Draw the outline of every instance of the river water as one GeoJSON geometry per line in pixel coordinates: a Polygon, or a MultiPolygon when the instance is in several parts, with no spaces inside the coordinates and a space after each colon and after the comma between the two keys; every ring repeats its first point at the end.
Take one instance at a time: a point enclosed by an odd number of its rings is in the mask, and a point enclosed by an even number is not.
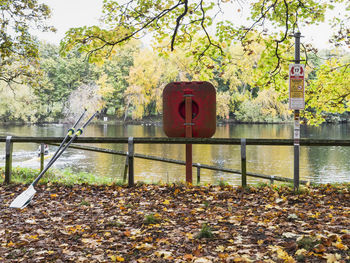
{"type": "MultiPolygon", "coordinates": [[[[350,182],[350,147],[335,147],[301,147],[300,154],[300,178],[318,183],[339,182],[350,182]]],[[[73,171],[84,171],[96,174],[120,179],[123,173],[125,157],[73,149],[68,149],[53,166],[58,169],[70,167],[73,171]]],[[[293,178],[293,146],[247,146],[247,171],[262,174],[293,178]]],[[[218,126],[214,138],[257,138],[288,139],[293,138],[293,126],[289,124],[226,124],[218,126]]],[[[185,167],[178,165],[135,158],[135,180],[147,182],[172,182],[185,180],[185,167]]],[[[198,145],[193,145],[193,162],[240,170],[240,146],[198,145]]],[[[165,137],[162,126],[156,125],[127,125],[105,124],[91,124],[85,130],[83,136],[110,137],[165,137]]],[[[47,125],[0,125],[0,136],[12,135],[17,136],[64,136],[69,126],[53,124],[47,125]]],[[[328,124],[317,127],[301,126],[301,138],[324,139],[348,139],[350,134],[350,124],[328,124]]],[[[178,145],[139,144],[134,148],[137,153],[181,160],[185,161],[185,145],[178,145]]],[[[14,143],[13,167],[22,167],[39,168],[40,164],[36,154],[38,144],[28,143],[14,143]]],[[[221,180],[236,185],[240,184],[240,175],[217,172],[201,169],[201,183],[217,183],[221,180]]],[[[127,145],[116,144],[112,145],[104,144],[98,144],[94,146],[127,151],[127,145]]],[[[3,142],[0,146],[0,166],[4,166],[5,146],[3,142]]],[[[248,184],[254,184],[262,180],[248,177],[248,184]]],[[[58,147],[50,146],[50,151],[54,152],[58,147]]],[[[193,172],[194,182],[196,177],[196,170],[194,167],[193,172]]]]}

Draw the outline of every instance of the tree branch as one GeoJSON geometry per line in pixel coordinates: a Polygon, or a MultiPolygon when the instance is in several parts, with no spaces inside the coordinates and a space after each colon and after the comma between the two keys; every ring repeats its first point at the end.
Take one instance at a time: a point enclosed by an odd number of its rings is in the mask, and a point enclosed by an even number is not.
{"type": "Polygon", "coordinates": [[[184,10],[182,14],[178,17],[177,16],[176,22],[175,29],[174,29],[171,41],[171,51],[175,50],[174,49],[174,45],[178,29],[180,25],[181,21],[186,14],[187,14],[188,10],[188,0],[184,0],[184,2],[183,2],[185,6],[184,5],[184,10]]]}

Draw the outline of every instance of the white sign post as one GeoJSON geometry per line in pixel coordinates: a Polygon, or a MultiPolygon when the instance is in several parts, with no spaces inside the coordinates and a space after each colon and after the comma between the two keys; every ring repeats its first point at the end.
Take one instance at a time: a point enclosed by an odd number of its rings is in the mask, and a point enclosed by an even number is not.
{"type": "Polygon", "coordinates": [[[305,91],[304,82],[304,65],[298,64],[290,64],[289,67],[289,109],[294,110],[301,110],[305,108],[305,102],[304,95],[305,91]]]}

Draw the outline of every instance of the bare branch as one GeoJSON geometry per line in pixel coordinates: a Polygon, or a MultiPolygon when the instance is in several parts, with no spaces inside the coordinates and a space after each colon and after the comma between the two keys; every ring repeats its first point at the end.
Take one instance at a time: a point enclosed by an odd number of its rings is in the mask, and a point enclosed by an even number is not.
{"type": "Polygon", "coordinates": [[[289,21],[289,12],[288,3],[284,0],[284,4],[286,9],[285,15],[286,13],[285,24],[285,31],[283,36],[282,39],[278,40],[276,40],[276,45],[275,54],[277,58],[277,64],[275,68],[271,73],[273,76],[276,71],[278,74],[277,70],[280,66],[281,59],[278,53],[279,44],[284,42],[286,39],[288,35],[289,27],[288,23],[289,21]]]}
{"type": "Polygon", "coordinates": [[[201,26],[206,35],[207,39],[209,43],[205,49],[200,55],[199,58],[201,58],[210,47],[212,45],[219,49],[222,55],[224,53],[220,46],[216,45],[217,44],[212,43],[211,39],[204,25],[205,17],[205,12],[203,8],[203,0],[201,0],[200,5],[202,13],[201,26]]]}
{"type": "Polygon", "coordinates": [[[184,0],[184,10],[182,14],[178,17],[177,17],[176,21],[176,25],[174,30],[173,33],[171,41],[171,51],[175,50],[174,49],[174,45],[178,29],[180,25],[180,23],[184,16],[187,14],[188,10],[188,0],[184,0]]]}

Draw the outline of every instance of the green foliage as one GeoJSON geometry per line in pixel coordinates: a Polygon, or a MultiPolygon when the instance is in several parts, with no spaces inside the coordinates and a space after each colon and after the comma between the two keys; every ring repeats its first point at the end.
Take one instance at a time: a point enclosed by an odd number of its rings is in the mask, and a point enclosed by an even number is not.
{"type": "Polygon", "coordinates": [[[223,188],[227,186],[229,184],[222,179],[220,179],[219,184],[219,186],[223,188]]]}
{"type": "Polygon", "coordinates": [[[64,112],[66,104],[70,95],[80,87],[93,83],[97,80],[99,74],[96,66],[89,64],[79,52],[71,52],[64,58],[60,57],[58,47],[52,45],[42,44],[41,47],[41,68],[44,73],[43,78],[38,88],[34,89],[34,94],[40,99],[42,114],[41,118],[47,120],[49,116],[51,121],[62,117],[62,113],[64,112]]]}
{"type": "Polygon", "coordinates": [[[85,183],[101,185],[99,184],[110,184],[114,182],[113,178],[96,176],[93,174],[85,172],[74,172],[70,169],[65,169],[63,170],[56,170],[55,172],[55,176],[50,178],[50,182],[54,182],[66,184],[66,185],[81,184],[85,183]]]}
{"type": "Polygon", "coordinates": [[[207,224],[203,224],[201,229],[199,233],[196,236],[196,238],[200,239],[204,238],[208,238],[209,239],[214,237],[214,233],[213,235],[211,228],[207,224]]]}
{"type": "Polygon", "coordinates": [[[288,108],[286,104],[280,101],[276,92],[270,89],[271,90],[263,90],[258,93],[258,97],[254,99],[250,100],[246,100],[242,102],[239,108],[239,111],[235,113],[235,116],[238,121],[247,122],[262,122],[266,123],[281,122],[288,121],[290,118],[290,113],[288,112],[288,108]]]}
{"type": "MultiPolygon", "coordinates": [[[[17,167],[12,169],[11,176],[11,182],[28,184],[32,183],[39,174],[41,172],[37,169],[25,168],[21,168],[17,167]]],[[[50,178],[54,177],[55,175],[53,171],[48,171],[42,178],[40,182],[41,183],[46,183],[50,181],[49,177],[50,178]]],[[[2,179],[4,179],[5,173],[5,172],[4,168],[0,168],[0,174],[2,179]]]]}
{"type": "Polygon", "coordinates": [[[33,86],[35,83],[34,79],[39,72],[37,70],[38,48],[38,44],[35,38],[30,33],[30,28],[35,27],[40,30],[45,31],[54,31],[54,28],[48,26],[44,23],[50,16],[51,11],[47,5],[40,3],[36,0],[26,1],[28,0],[2,0],[0,6],[1,14],[2,14],[0,22],[1,29],[0,40],[0,65],[1,69],[0,74],[0,80],[10,83],[19,83],[29,81],[33,86]]]}
{"type": "Polygon", "coordinates": [[[3,82],[0,85],[0,121],[12,121],[37,122],[37,116],[40,112],[40,105],[36,97],[28,86],[19,84],[13,84],[9,86],[3,82]]]}
{"type": "Polygon", "coordinates": [[[90,202],[86,201],[87,200],[82,200],[80,204],[82,206],[90,206],[90,202]]]}
{"type": "Polygon", "coordinates": [[[203,206],[207,209],[208,208],[210,203],[206,200],[203,202],[203,206]]]}
{"type": "Polygon", "coordinates": [[[320,244],[320,241],[315,238],[314,238],[310,236],[305,236],[298,240],[297,239],[297,244],[299,248],[302,248],[308,250],[312,250],[316,245],[320,244]]]}
{"type": "Polygon", "coordinates": [[[148,214],[150,215],[146,215],[144,219],[143,223],[147,225],[159,223],[157,222],[160,222],[160,219],[153,214],[148,214]]]}
{"type": "MultiPolygon", "coordinates": [[[[39,51],[38,45],[29,35],[27,25],[31,20],[44,27],[44,21],[50,13],[46,5],[39,5],[36,0],[28,2],[18,0],[4,2],[3,11],[16,6],[20,22],[13,32],[20,38],[9,38],[9,44],[24,52],[10,52],[4,45],[0,52],[4,62],[2,69],[15,75],[21,83],[25,80],[19,75],[26,75],[26,85],[0,86],[0,120],[33,122],[56,121],[76,111],[84,105],[89,105],[105,114],[110,114],[120,118],[142,119],[146,117],[162,115],[162,91],[166,84],[173,81],[211,81],[217,89],[217,116],[222,119],[232,118],[244,122],[279,122],[290,121],[291,113],[287,108],[288,88],[288,65],[294,57],[293,38],[289,35],[305,24],[314,24],[324,21],[326,9],[332,9],[334,4],[323,1],[307,0],[302,3],[297,1],[252,1],[250,8],[251,25],[243,26],[236,25],[229,21],[215,21],[215,10],[233,10],[230,1],[170,1],[130,0],[127,4],[112,0],[105,0],[103,7],[104,14],[102,26],[73,28],[68,31],[59,51],[57,46],[41,44],[39,51]],[[141,46],[141,42],[136,39],[146,32],[151,32],[154,38],[151,44],[153,50],[141,46]],[[271,23],[274,29],[269,32],[265,30],[264,23],[271,23]],[[34,16],[28,17],[23,11],[26,7],[34,16]],[[25,50],[29,59],[24,58],[25,50]]],[[[307,43],[302,49],[301,59],[307,59],[306,74],[306,110],[304,115],[309,124],[317,124],[326,120],[338,121],[348,117],[349,103],[348,81],[349,77],[349,55],[336,52],[324,60],[311,53],[316,50],[307,43]]],[[[348,40],[344,36],[344,22],[335,19],[332,23],[340,30],[334,38],[335,44],[340,45],[348,40]]],[[[4,17],[11,22],[2,26],[15,25],[14,18],[4,17]]],[[[345,17],[349,19],[347,7],[345,17]]],[[[336,4],[346,2],[338,0],[336,4]]]]}
{"type": "Polygon", "coordinates": [[[328,60],[323,64],[317,70],[313,79],[309,79],[307,84],[308,86],[306,101],[307,109],[305,116],[310,124],[318,124],[323,122],[329,114],[349,112],[350,100],[349,84],[350,74],[350,58],[342,60],[334,58],[328,60]]]}
{"type": "MultiPolygon", "coordinates": [[[[86,183],[99,185],[106,184],[110,184],[114,183],[118,185],[120,181],[115,181],[113,178],[96,176],[90,173],[82,172],[74,172],[70,169],[66,169],[62,170],[50,170],[46,172],[39,182],[39,183],[43,184],[52,183],[61,183],[67,185],[81,184],[86,183]]],[[[17,167],[13,169],[11,175],[11,182],[29,184],[33,182],[40,172],[38,169],[24,168],[17,167]]],[[[0,176],[4,181],[4,175],[5,173],[4,168],[0,168],[0,176]]]]}
{"type": "MultiPolygon", "coordinates": [[[[290,119],[286,108],[273,97],[274,105],[265,107],[266,102],[271,105],[261,93],[258,101],[244,102],[248,98],[236,100],[239,96],[246,96],[246,92],[250,93],[249,99],[255,99],[259,91],[272,88],[278,92],[278,96],[284,103],[288,96],[288,66],[294,55],[292,38],[289,36],[305,25],[324,22],[326,10],[334,8],[335,3],[314,0],[298,1],[253,1],[250,6],[250,24],[241,26],[225,20],[216,21],[215,10],[234,10],[228,1],[165,1],[133,0],[123,3],[112,0],[105,0],[103,7],[104,14],[104,27],[94,26],[70,29],[61,45],[64,53],[76,48],[81,52],[89,54],[90,60],[97,63],[103,62],[103,58],[117,52],[117,45],[125,45],[126,42],[147,32],[151,32],[156,41],[152,43],[155,51],[173,63],[180,62],[177,80],[211,80],[218,89],[218,117],[225,118],[242,105],[243,112],[235,116],[242,121],[282,121],[290,119]],[[271,31],[266,30],[265,23],[273,26],[271,31]],[[212,36],[207,32],[216,32],[212,36]],[[176,53],[169,52],[176,48],[176,53]]],[[[161,67],[167,64],[153,56],[154,61],[149,60],[150,54],[145,52],[145,57],[138,58],[130,72],[127,89],[120,89],[126,97],[124,114],[136,119],[159,113],[161,108],[157,99],[162,89],[163,80],[161,67]],[[143,70],[141,64],[147,65],[143,70]]],[[[346,88],[347,73],[340,70],[335,75],[331,69],[321,68],[319,72],[313,70],[310,78],[309,107],[306,116],[311,124],[324,120],[324,112],[341,113],[348,109],[348,93],[340,87],[346,88]],[[329,84],[341,92],[337,95],[328,95],[337,93],[328,88],[314,96],[325,79],[330,79],[329,84]]],[[[336,45],[346,44],[346,21],[340,21],[335,18],[332,23],[339,29],[333,39],[336,45]]],[[[302,53],[302,59],[306,59],[306,55],[316,50],[310,45],[306,45],[302,53]]],[[[345,63],[330,67],[349,69],[345,63]]],[[[345,8],[345,17],[347,21],[349,8],[345,8]]],[[[336,4],[347,2],[339,0],[336,4]]]]}
{"type": "Polygon", "coordinates": [[[118,48],[115,55],[112,55],[109,60],[105,60],[103,65],[100,70],[101,70],[101,74],[98,79],[97,84],[99,87],[99,93],[102,97],[104,101],[104,112],[117,115],[118,117],[122,117],[126,113],[127,109],[127,101],[124,94],[129,85],[128,78],[130,70],[134,64],[134,58],[135,54],[139,52],[140,48],[140,41],[132,41],[124,46],[118,48]]]}

